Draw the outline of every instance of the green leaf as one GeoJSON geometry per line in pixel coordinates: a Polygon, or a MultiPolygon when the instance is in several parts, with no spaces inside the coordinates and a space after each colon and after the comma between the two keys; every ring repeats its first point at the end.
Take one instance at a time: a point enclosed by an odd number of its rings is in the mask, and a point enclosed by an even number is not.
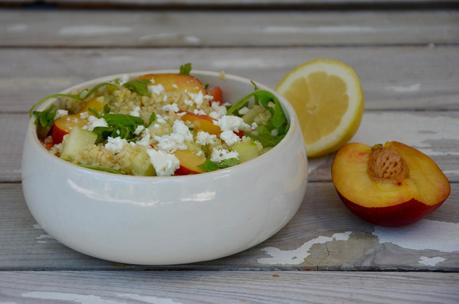
{"type": "Polygon", "coordinates": [[[40,139],[45,139],[48,134],[54,122],[54,119],[56,115],[58,109],[56,105],[52,104],[46,109],[42,111],[34,111],[33,114],[36,118],[35,123],[37,127],[37,134],[40,139]]]}
{"type": "Polygon", "coordinates": [[[152,112],[149,118],[148,126],[152,125],[157,119],[157,117],[156,113],[152,112]]]}
{"type": "Polygon", "coordinates": [[[29,116],[33,116],[32,115],[35,109],[48,100],[53,98],[57,98],[61,97],[73,99],[79,101],[81,101],[81,99],[78,95],[66,94],[60,93],[56,93],[58,94],[51,94],[44,97],[37,101],[29,110],[29,116]]]}
{"type": "Polygon", "coordinates": [[[85,100],[97,92],[100,88],[108,86],[116,89],[119,87],[113,83],[108,82],[104,82],[96,85],[88,91],[82,91],[80,94],[80,98],[83,100],[85,100]]]}
{"type": "Polygon", "coordinates": [[[144,125],[144,121],[139,117],[129,115],[125,114],[110,114],[108,113],[103,115],[103,117],[107,123],[108,127],[98,127],[94,128],[93,132],[97,134],[98,138],[97,143],[103,142],[109,137],[120,137],[124,139],[131,140],[137,137],[134,133],[136,129],[139,125],[144,125]]]}
{"type": "Polygon", "coordinates": [[[136,93],[142,96],[150,96],[150,93],[148,89],[148,85],[151,83],[150,80],[146,79],[134,79],[127,82],[123,85],[125,87],[131,91],[136,93]]]}
{"type": "Polygon", "coordinates": [[[236,158],[230,158],[217,163],[210,160],[206,160],[203,164],[199,166],[202,169],[207,172],[215,171],[219,169],[222,169],[234,166],[240,164],[240,160],[236,158]]]}
{"type": "Polygon", "coordinates": [[[183,75],[190,75],[190,73],[192,69],[192,65],[191,63],[187,63],[180,66],[180,71],[179,73],[183,75]]]}

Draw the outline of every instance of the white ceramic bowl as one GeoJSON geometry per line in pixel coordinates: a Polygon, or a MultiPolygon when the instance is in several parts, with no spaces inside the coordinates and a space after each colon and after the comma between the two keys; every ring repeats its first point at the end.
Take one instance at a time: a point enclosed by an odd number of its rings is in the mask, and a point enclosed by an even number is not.
{"type": "MultiPolygon", "coordinates": [[[[307,181],[307,162],[303,140],[295,113],[286,101],[269,88],[259,85],[263,89],[271,91],[278,97],[290,122],[290,128],[284,139],[270,151],[250,161],[227,169],[196,175],[164,177],[141,177],[110,174],[80,167],[51,155],[40,143],[36,135],[34,121],[30,119],[23,151],[22,168],[23,191],[29,209],[41,227],[60,242],[73,249],[94,257],[124,263],[157,265],[187,263],[214,259],[237,253],[260,243],[280,230],[296,213],[304,197],[307,181]]],[[[226,101],[235,101],[254,90],[249,79],[227,74],[224,80],[219,78],[219,73],[203,71],[192,71],[202,82],[222,86],[226,101]]],[[[110,80],[122,75],[113,75],[80,84],[63,91],[67,92],[91,86],[99,82],[110,80]]],[[[134,76],[146,73],[177,72],[169,70],[165,71],[150,71],[128,74],[134,76]]],[[[48,101],[41,109],[49,106],[48,101]]]]}

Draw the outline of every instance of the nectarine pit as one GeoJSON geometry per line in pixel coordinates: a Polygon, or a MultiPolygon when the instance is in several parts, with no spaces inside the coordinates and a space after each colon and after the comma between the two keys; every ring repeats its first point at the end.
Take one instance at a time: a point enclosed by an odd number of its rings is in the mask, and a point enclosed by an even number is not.
{"type": "Polygon", "coordinates": [[[393,149],[387,148],[380,144],[379,144],[372,147],[368,162],[368,173],[371,178],[378,181],[389,182],[401,184],[403,180],[407,177],[409,173],[407,164],[403,158],[398,152],[393,149]]]}

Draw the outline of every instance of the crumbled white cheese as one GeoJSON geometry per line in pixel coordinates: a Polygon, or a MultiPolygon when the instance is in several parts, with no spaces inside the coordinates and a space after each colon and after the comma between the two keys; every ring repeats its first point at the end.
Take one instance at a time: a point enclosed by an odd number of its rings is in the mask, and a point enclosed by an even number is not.
{"type": "Polygon", "coordinates": [[[209,102],[211,102],[214,98],[214,96],[210,95],[204,95],[204,101],[209,102]]]}
{"type": "Polygon", "coordinates": [[[225,131],[220,134],[220,138],[229,146],[231,146],[238,142],[240,142],[240,137],[236,135],[233,131],[228,131],[225,131]]]}
{"type": "Polygon", "coordinates": [[[258,126],[259,125],[255,122],[253,122],[250,127],[251,127],[252,130],[255,130],[258,126]]]}
{"type": "Polygon", "coordinates": [[[146,130],[143,130],[143,135],[141,139],[136,142],[136,144],[142,146],[146,147],[150,147],[150,133],[148,129],[144,129],[146,130]]]}
{"type": "Polygon", "coordinates": [[[89,117],[89,116],[88,112],[81,112],[80,114],[80,118],[85,119],[89,117]]]}
{"type": "Polygon", "coordinates": [[[239,155],[237,152],[233,151],[231,151],[231,152],[225,149],[214,148],[212,151],[211,157],[211,161],[216,162],[220,162],[227,159],[235,158],[239,159],[239,155]]]}
{"type": "Polygon", "coordinates": [[[104,118],[98,118],[94,116],[89,116],[88,119],[88,124],[83,128],[91,131],[92,131],[97,127],[107,127],[108,125],[104,118]]]}
{"type": "Polygon", "coordinates": [[[147,152],[150,158],[150,160],[158,176],[169,176],[173,175],[175,171],[180,167],[180,163],[176,156],[172,154],[167,153],[163,151],[159,151],[152,149],[147,149],[147,152]]]}
{"type": "Polygon", "coordinates": [[[56,113],[54,120],[55,118],[55,120],[61,117],[68,115],[68,111],[66,110],[58,109],[56,113]]]}
{"type": "Polygon", "coordinates": [[[157,146],[160,150],[168,152],[173,152],[177,150],[181,150],[188,149],[184,141],[192,141],[193,139],[192,135],[189,129],[182,120],[175,120],[173,127],[173,131],[171,134],[162,136],[155,136],[154,139],[158,142],[157,146]]]}
{"type": "Polygon", "coordinates": [[[141,110],[139,106],[136,106],[129,114],[132,116],[139,117],[140,115],[140,110],[141,110]]]}
{"type": "Polygon", "coordinates": [[[194,114],[199,115],[206,115],[208,114],[204,111],[200,109],[195,109],[193,112],[194,114]]]}
{"type": "Polygon", "coordinates": [[[163,97],[163,102],[166,102],[168,100],[168,96],[165,94],[163,97]]]}
{"type": "Polygon", "coordinates": [[[230,115],[230,116],[225,115],[216,121],[218,122],[214,123],[219,126],[222,130],[223,131],[231,131],[246,130],[250,129],[250,126],[245,123],[241,117],[235,116],[230,115]]]}
{"type": "Polygon", "coordinates": [[[192,104],[193,106],[193,101],[190,99],[185,99],[184,101],[185,105],[191,106],[192,104]]]}
{"type": "Polygon", "coordinates": [[[166,122],[166,121],[163,116],[162,116],[158,114],[156,114],[156,123],[161,124],[167,123],[166,122]]]}
{"type": "Polygon", "coordinates": [[[119,78],[119,81],[120,85],[124,85],[125,83],[129,81],[129,76],[125,74],[123,75],[119,78]]]}
{"type": "Polygon", "coordinates": [[[163,91],[164,93],[164,87],[160,84],[156,84],[158,85],[152,85],[148,87],[149,92],[156,95],[160,95],[163,91]]]}
{"type": "Polygon", "coordinates": [[[136,135],[140,135],[145,128],[143,125],[138,125],[135,130],[134,133],[136,135]]]}
{"type": "Polygon", "coordinates": [[[201,145],[204,145],[211,144],[215,143],[216,137],[216,135],[210,134],[206,132],[203,131],[199,131],[197,134],[196,138],[196,142],[201,145]]]}
{"type": "Polygon", "coordinates": [[[227,114],[227,108],[219,103],[217,102],[212,102],[211,105],[212,110],[213,110],[210,114],[211,117],[215,119],[218,119],[223,116],[227,114]]]}
{"type": "Polygon", "coordinates": [[[199,92],[195,94],[191,93],[188,94],[196,105],[197,105],[198,109],[200,107],[204,100],[204,96],[200,90],[199,92]]]}
{"type": "Polygon", "coordinates": [[[168,104],[163,106],[162,109],[162,110],[167,111],[178,112],[179,110],[179,109],[176,103],[172,103],[174,104],[168,104]]]}
{"type": "Polygon", "coordinates": [[[114,137],[116,138],[111,137],[107,137],[107,142],[104,147],[113,153],[119,153],[122,149],[125,144],[127,144],[127,142],[126,140],[119,137],[114,137]]]}
{"type": "Polygon", "coordinates": [[[246,107],[241,107],[243,108],[239,109],[238,113],[241,115],[244,115],[248,113],[249,109],[246,107]]]}

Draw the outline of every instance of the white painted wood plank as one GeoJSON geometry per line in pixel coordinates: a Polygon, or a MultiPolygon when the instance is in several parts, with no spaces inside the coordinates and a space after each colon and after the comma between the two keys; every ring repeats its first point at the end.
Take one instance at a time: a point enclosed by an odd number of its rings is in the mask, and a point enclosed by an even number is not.
{"type": "Polygon", "coordinates": [[[184,62],[192,62],[196,69],[223,70],[227,72],[247,77],[274,87],[286,72],[304,61],[319,57],[337,58],[346,62],[355,68],[360,75],[365,92],[367,109],[459,109],[459,47],[375,47],[291,48],[258,48],[162,49],[16,49],[0,49],[0,61],[2,65],[0,72],[0,111],[25,111],[37,100],[43,96],[60,90],[70,86],[99,76],[132,71],[177,67],[184,62]]]}
{"type": "Polygon", "coordinates": [[[137,12],[107,11],[37,11],[9,10],[0,12],[0,46],[60,46],[64,47],[93,46],[153,47],[162,46],[300,46],[335,45],[357,45],[430,44],[446,44],[459,42],[459,11],[398,11],[392,12],[358,11],[331,12],[267,11],[260,12],[254,11],[185,11],[137,12]]]}
{"type": "Polygon", "coordinates": [[[300,272],[141,272],[122,271],[124,272],[1,272],[0,277],[0,287],[2,299],[6,303],[98,303],[102,304],[141,303],[183,304],[194,303],[328,303],[369,303],[404,303],[434,303],[451,304],[459,302],[459,295],[457,287],[459,283],[459,274],[447,273],[406,273],[318,272],[314,273],[300,272]]]}
{"type": "Polygon", "coordinates": [[[310,183],[303,203],[299,211],[289,224],[273,237],[261,244],[243,252],[223,259],[196,264],[154,267],[125,265],[102,261],[78,253],[61,245],[37,225],[25,205],[19,184],[0,184],[0,200],[2,207],[0,220],[0,270],[19,270],[36,269],[45,270],[74,269],[79,270],[148,269],[251,270],[255,269],[310,270],[437,270],[459,271],[459,207],[458,202],[459,184],[452,184],[452,194],[442,207],[418,224],[404,229],[390,230],[375,227],[357,218],[347,210],[339,199],[331,183],[310,183]],[[395,235],[390,231],[396,231],[395,235]]]}
{"type": "MultiPolygon", "coordinates": [[[[362,125],[352,141],[372,144],[381,143],[391,140],[397,140],[416,147],[433,158],[445,172],[451,181],[459,181],[459,132],[459,112],[397,112],[369,111],[364,114],[362,125]]],[[[0,114],[0,129],[5,131],[1,134],[0,157],[0,182],[20,181],[20,165],[23,140],[25,136],[25,129],[28,119],[26,114],[0,114]]],[[[328,156],[310,161],[310,181],[330,181],[330,165],[332,156],[328,156]]]]}

